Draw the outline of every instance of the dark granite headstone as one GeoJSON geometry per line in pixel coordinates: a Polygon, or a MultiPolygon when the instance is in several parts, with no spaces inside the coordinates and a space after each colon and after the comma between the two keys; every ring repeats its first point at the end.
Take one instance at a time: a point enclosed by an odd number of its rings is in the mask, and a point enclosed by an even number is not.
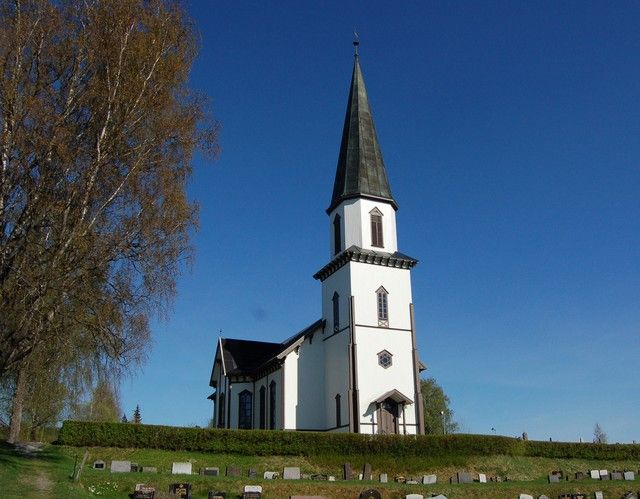
{"type": "Polygon", "coordinates": [[[205,468],[200,468],[200,475],[209,476],[219,476],[219,468],[217,467],[203,467],[205,468]]]}
{"type": "Polygon", "coordinates": [[[572,494],[566,493],[568,494],[561,494],[557,497],[560,499],[572,499],[572,494]]]}
{"type": "Polygon", "coordinates": [[[372,480],[372,469],[371,464],[367,463],[366,463],[363,468],[363,480],[372,480]]]}
{"type": "Polygon", "coordinates": [[[352,468],[350,464],[351,463],[345,463],[343,466],[343,479],[346,480],[351,480],[352,478],[352,468]]]}
{"type": "Polygon", "coordinates": [[[155,488],[142,485],[138,485],[132,495],[133,499],[154,499],[155,495],[155,488]]]}
{"type": "Polygon", "coordinates": [[[248,476],[249,478],[253,478],[257,477],[257,470],[254,468],[249,468],[248,472],[248,476]]]}
{"type": "Polygon", "coordinates": [[[464,484],[473,483],[474,479],[473,474],[466,472],[459,472],[458,471],[457,476],[458,483],[464,484]]]}
{"type": "Polygon", "coordinates": [[[612,471],[611,474],[611,479],[614,480],[623,480],[623,473],[618,471],[612,471]]]}
{"type": "Polygon", "coordinates": [[[381,499],[381,495],[380,492],[375,489],[369,489],[362,491],[359,496],[359,499],[381,499]]]}
{"type": "Polygon", "coordinates": [[[260,499],[262,498],[262,494],[259,492],[243,492],[242,497],[242,499],[260,499]]]}
{"type": "Polygon", "coordinates": [[[237,477],[241,476],[241,470],[239,467],[233,466],[227,466],[226,471],[226,476],[231,477],[237,477]]]}
{"type": "Polygon", "coordinates": [[[587,494],[581,493],[575,493],[572,495],[573,499],[587,499],[587,494]]]}
{"type": "Polygon", "coordinates": [[[601,474],[600,476],[600,480],[607,481],[611,479],[609,474],[608,473],[606,474],[601,474]]]}
{"type": "Polygon", "coordinates": [[[96,469],[105,469],[105,462],[101,460],[98,460],[93,463],[93,468],[96,469]]]}
{"type": "Polygon", "coordinates": [[[141,467],[137,464],[139,463],[133,463],[132,461],[131,466],[131,472],[137,472],[141,471],[141,467]]]}
{"type": "Polygon", "coordinates": [[[169,486],[169,492],[181,498],[191,499],[192,495],[192,485],[189,483],[175,483],[169,486]]]}
{"type": "Polygon", "coordinates": [[[583,472],[576,472],[575,475],[574,474],[576,480],[579,480],[584,478],[585,477],[585,473],[583,472]]]}
{"type": "Polygon", "coordinates": [[[226,494],[225,492],[213,491],[209,491],[208,494],[208,499],[226,499],[226,494]]]}

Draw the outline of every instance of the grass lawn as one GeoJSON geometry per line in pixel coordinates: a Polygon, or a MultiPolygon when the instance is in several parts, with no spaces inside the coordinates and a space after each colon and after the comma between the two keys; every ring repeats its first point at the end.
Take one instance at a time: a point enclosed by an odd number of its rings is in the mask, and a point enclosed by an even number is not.
{"type": "Polygon", "coordinates": [[[517,498],[520,492],[536,496],[543,494],[555,499],[562,493],[584,492],[593,498],[593,491],[602,490],[607,498],[620,498],[625,491],[640,491],[640,479],[633,482],[602,482],[588,479],[548,485],[546,477],[550,470],[561,469],[572,476],[575,471],[586,471],[590,469],[614,469],[639,471],[640,462],[593,461],[499,456],[465,458],[453,457],[442,459],[415,459],[397,460],[387,456],[329,456],[320,458],[224,455],[195,452],[178,452],[142,449],[88,448],[89,455],[78,482],[74,483],[71,478],[76,460],[80,462],[86,449],[81,448],[47,445],[43,451],[32,457],[17,454],[12,447],[3,444],[0,448],[0,498],[71,498],[92,497],[125,498],[133,491],[136,483],[145,483],[155,487],[165,497],[171,483],[188,480],[193,486],[194,498],[206,498],[209,490],[224,491],[228,497],[238,498],[245,484],[262,485],[265,498],[287,498],[293,494],[323,495],[328,498],[342,499],[357,498],[360,492],[371,487],[378,489],[384,498],[404,498],[407,493],[420,493],[426,497],[441,493],[450,498],[517,498]],[[431,485],[381,484],[377,482],[341,481],[341,464],[349,461],[355,470],[360,470],[365,462],[371,462],[375,478],[382,472],[387,472],[391,481],[396,474],[415,477],[434,472],[442,483],[431,485]],[[226,466],[235,465],[243,470],[243,477],[172,476],[170,472],[172,461],[191,461],[195,472],[202,466],[218,466],[223,473],[226,466]],[[306,481],[262,480],[264,470],[281,471],[284,466],[300,466],[303,473],[318,473],[335,475],[338,482],[306,481]],[[108,465],[112,459],[129,460],[140,465],[157,467],[159,473],[133,473],[113,474],[106,470],[93,470],[90,465],[97,459],[104,460],[108,465]],[[444,482],[457,471],[479,472],[509,477],[510,481],[501,483],[452,485],[444,482]],[[249,467],[257,469],[259,479],[246,478],[249,467]]]}

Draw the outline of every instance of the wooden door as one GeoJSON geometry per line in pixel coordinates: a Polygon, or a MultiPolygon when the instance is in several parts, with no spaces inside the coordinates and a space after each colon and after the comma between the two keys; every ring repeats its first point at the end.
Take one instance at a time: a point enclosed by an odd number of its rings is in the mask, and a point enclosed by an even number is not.
{"type": "Polygon", "coordinates": [[[387,399],[381,403],[378,410],[378,434],[394,434],[398,432],[397,430],[398,404],[394,401],[390,399],[387,399]]]}

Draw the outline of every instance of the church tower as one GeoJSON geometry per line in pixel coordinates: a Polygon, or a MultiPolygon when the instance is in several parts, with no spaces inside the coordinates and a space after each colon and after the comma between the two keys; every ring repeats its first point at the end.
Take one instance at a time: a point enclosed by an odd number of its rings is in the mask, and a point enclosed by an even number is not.
{"type": "Polygon", "coordinates": [[[392,195],[376,132],[355,44],[356,52],[332,198],[328,210],[330,233],[330,262],[313,276],[322,282],[322,316],[325,322],[324,343],[325,368],[324,379],[326,422],[335,421],[335,430],[374,434],[396,433],[405,434],[424,434],[419,374],[423,367],[417,354],[411,287],[410,270],[418,261],[398,251],[396,224],[397,203],[392,195]]]}

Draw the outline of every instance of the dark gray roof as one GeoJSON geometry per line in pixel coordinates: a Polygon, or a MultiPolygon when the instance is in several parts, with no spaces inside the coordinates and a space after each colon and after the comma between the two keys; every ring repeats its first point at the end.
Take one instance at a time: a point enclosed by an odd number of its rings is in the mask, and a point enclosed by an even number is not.
{"type": "Polygon", "coordinates": [[[332,260],[316,273],[313,278],[323,281],[340,268],[350,261],[390,267],[396,268],[409,269],[417,264],[418,260],[402,253],[398,252],[391,253],[387,252],[365,249],[353,245],[335,256],[332,260]]]}
{"type": "Polygon", "coordinates": [[[384,200],[391,203],[396,210],[397,205],[391,193],[370,107],[359,61],[356,54],[348,102],[331,204],[327,210],[329,212],[346,199],[362,197],[384,200]]]}

